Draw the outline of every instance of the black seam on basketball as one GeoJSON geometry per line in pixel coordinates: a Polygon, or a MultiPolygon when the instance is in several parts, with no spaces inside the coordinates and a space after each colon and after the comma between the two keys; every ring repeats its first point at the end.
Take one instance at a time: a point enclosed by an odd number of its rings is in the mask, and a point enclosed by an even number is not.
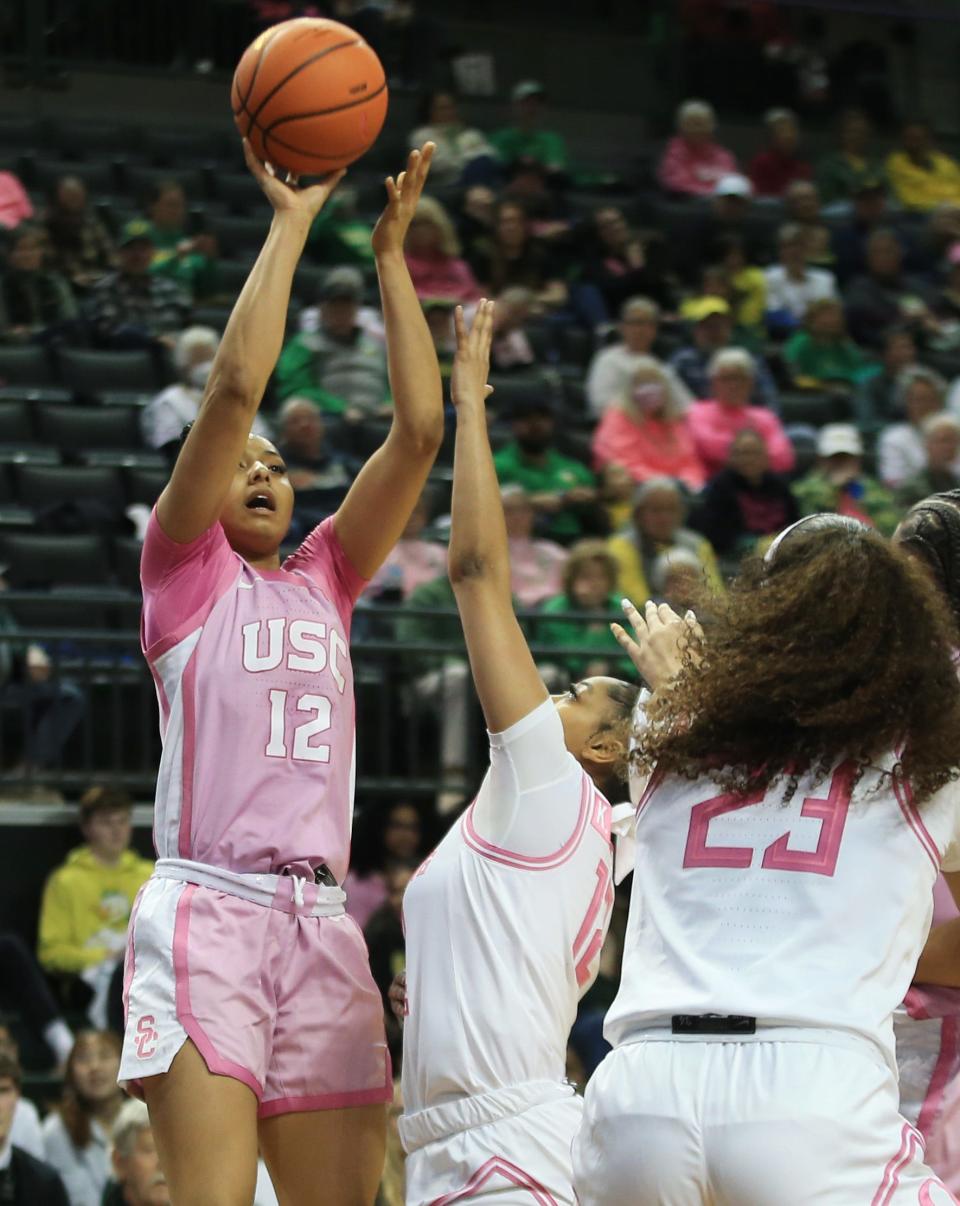
{"type": "Polygon", "coordinates": [[[342,151],[336,155],[304,150],[299,147],[287,142],[274,134],[266,132],[259,128],[265,144],[268,138],[274,143],[303,157],[320,160],[340,162],[346,157],[352,156],[358,157],[370,148],[366,144],[362,144],[346,151],[342,151]]]}
{"type": "Polygon", "coordinates": [[[386,90],[387,84],[385,79],[378,89],[361,98],[321,110],[312,111],[287,115],[277,119],[266,129],[272,132],[278,125],[302,119],[322,116],[342,111],[359,106],[380,95],[386,90]]]}
{"type": "Polygon", "coordinates": [[[238,93],[241,97],[241,108],[246,109],[261,65],[266,52],[276,36],[276,31],[261,45],[258,55],[251,77],[246,96],[242,96],[238,87],[238,93]]]}
{"type": "Polygon", "coordinates": [[[256,121],[261,111],[278,92],[297,74],[315,62],[340,49],[363,44],[361,39],[357,38],[355,41],[337,43],[319,52],[305,60],[292,70],[271,89],[269,93],[265,96],[252,116],[252,120],[256,121]]]}

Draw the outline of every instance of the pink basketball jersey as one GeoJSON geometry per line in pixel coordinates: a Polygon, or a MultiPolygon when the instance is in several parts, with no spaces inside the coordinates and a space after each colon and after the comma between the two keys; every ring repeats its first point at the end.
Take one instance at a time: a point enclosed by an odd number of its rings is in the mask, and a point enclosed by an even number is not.
{"type": "Polygon", "coordinates": [[[316,528],[278,571],[256,571],[230,547],[219,522],[189,544],[177,544],[162,531],[154,511],[149,523],[141,560],[143,603],[141,642],[157,688],[163,749],[157,783],[154,836],[158,856],[186,858],[240,872],[291,872],[305,874],[325,862],[341,883],[348,864],[355,762],[353,679],[348,646],[352,607],[365,582],[349,563],[329,519],[316,528]]]}

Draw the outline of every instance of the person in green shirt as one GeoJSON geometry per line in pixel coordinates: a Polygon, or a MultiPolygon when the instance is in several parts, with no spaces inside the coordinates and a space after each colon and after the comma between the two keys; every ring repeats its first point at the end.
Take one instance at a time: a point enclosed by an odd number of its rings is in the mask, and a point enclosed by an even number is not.
{"type": "Polygon", "coordinates": [[[545,601],[541,610],[548,619],[535,621],[535,644],[558,649],[556,657],[547,655],[552,664],[575,680],[597,676],[617,676],[629,673],[630,664],[619,655],[619,646],[610,629],[610,619],[617,619],[620,612],[620,597],[616,591],[618,572],[617,563],[603,540],[584,540],[575,545],[564,568],[562,593],[545,601]],[[608,618],[596,618],[597,613],[607,613],[608,618]],[[572,649],[584,651],[576,653],[565,652],[572,649]]]}
{"type": "Polygon", "coordinates": [[[187,207],[184,189],[173,178],[156,182],[147,206],[149,233],[155,248],[151,272],[171,277],[196,301],[214,296],[219,290],[219,277],[216,260],[216,243],[211,235],[203,233],[191,236],[187,233],[187,207]]]}
{"type": "Polygon", "coordinates": [[[491,143],[509,171],[518,163],[531,160],[541,165],[551,174],[565,173],[567,166],[567,153],[564,138],[557,132],[541,128],[545,95],[543,85],[536,81],[527,80],[516,83],[511,94],[513,108],[514,124],[493,133],[490,138],[491,143]]]}
{"type": "Polygon", "coordinates": [[[891,536],[898,525],[902,512],[892,494],[876,480],[862,471],[863,441],[858,429],[851,424],[833,423],[820,428],[817,443],[818,460],[810,471],[791,486],[802,517],[823,512],[849,516],[877,529],[882,535],[891,536]]]}
{"type": "Polygon", "coordinates": [[[329,203],[315,218],[308,236],[307,245],[318,263],[332,265],[354,265],[360,268],[371,267],[374,263],[371,225],[358,217],[356,209],[356,190],[341,187],[331,198],[329,203]]]}
{"type": "Polygon", "coordinates": [[[568,545],[591,527],[592,512],[597,504],[597,483],[594,474],[581,462],[564,456],[553,447],[555,428],[554,408],[548,398],[519,399],[512,409],[512,430],[514,439],[493,458],[500,485],[518,484],[526,491],[536,512],[545,522],[544,536],[568,545]]]}
{"type": "Polygon", "coordinates": [[[883,179],[884,166],[881,158],[869,149],[873,131],[869,118],[861,109],[848,109],[841,116],[839,126],[839,148],[823,157],[817,165],[816,180],[822,203],[826,205],[852,201],[857,188],[866,180],[883,179]]]}
{"type": "Polygon", "coordinates": [[[851,388],[867,378],[879,372],[879,366],[870,360],[848,336],[842,305],[837,299],[824,298],[810,304],[805,317],[805,329],[796,332],[785,344],[783,352],[797,386],[813,388],[837,384],[851,388]]]}

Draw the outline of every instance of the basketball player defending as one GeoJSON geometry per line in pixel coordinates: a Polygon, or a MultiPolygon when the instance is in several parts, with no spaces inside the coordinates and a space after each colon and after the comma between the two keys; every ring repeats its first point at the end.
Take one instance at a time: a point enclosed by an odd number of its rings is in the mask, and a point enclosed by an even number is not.
{"type": "MultiPolygon", "coordinates": [[[[938,871],[960,871],[960,794],[955,778],[960,706],[949,646],[951,626],[942,602],[919,569],[870,530],[843,516],[816,516],[801,521],[774,542],[765,564],[748,569],[715,619],[706,646],[693,642],[649,702],[636,741],[640,768],[655,768],[637,807],[636,862],[620,992],[607,1017],[606,1034],[614,1046],[587,1088],[584,1126],[574,1147],[575,1184],[582,1206],[906,1206],[942,1206],[957,1201],[924,1162],[922,1138],[899,1113],[892,1015],[909,987],[930,923],[938,871]]],[[[656,608],[634,617],[641,645],[664,628],[656,608]]]]}
{"type": "Polygon", "coordinates": [[[411,153],[405,174],[387,181],[388,203],[374,233],[395,410],[389,437],[363,468],[338,512],[315,529],[281,567],[279,550],[290,523],[294,494],[282,460],[272,443],[249,432],[281,345],[293,274],[313,220],[340,177],[302,191],[258,164],[245,143],[246,162],[275,210],[269,234],[230,317],[199,412],[149,524],[142,556],[142,644],[158,690],[163,748],[156,795],[155,838],[159,859],[131,919],[125,978],[126,1028],[120,1077],[142,1086],[162,1162],[176,1206],[239,1206],[252,1202],[259,1143],[282,1203],[370,1206],[382,1168],[391,1075],[379,1003],[360,931],[343,909],[352,809],[354,762],[354,700],[348,644],[353,603],[407,524],[442,440],[442,394],[432,342],[403,260],[404,237],[426,178],[432,147],[411,153]]]}
{"type": "Polygon", "coordinates": [[[625,736],[638,689],[614,679],[592,677],[553,699],[546,692],[515,615],[511,595],[507,536],[487,431],[485,404],[494,306],[483,302],[467,335],[459,308],[452,392],[457,418],[449,568],[476,686],[489,732],[491,765],[475,801],[414,876],[405,893],[408,1013],[404,1029],[402,1140],[407,1151],[407,1201],[422,1206],[468,1199],[505,1206],[572,1206],[570,1146],[581,1119],[581,1101],[564,1080],[566,1044],[580,997],[594,979],[613,901],[610,806],[601,791],[623,790],[625,736]]]}

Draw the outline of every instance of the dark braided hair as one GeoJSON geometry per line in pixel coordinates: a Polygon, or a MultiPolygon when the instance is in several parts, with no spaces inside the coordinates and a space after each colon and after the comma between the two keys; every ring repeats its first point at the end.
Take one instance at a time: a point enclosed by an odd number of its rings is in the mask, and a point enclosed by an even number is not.
{"type": "Polygon", "coordinates": [[[960,490],[953,490],[932,495],[916,504],[910,509],[897,530],[895,542],[907,551],[916,554],[932,573],[937,584],[949,604],[958,634],[960,634],[960,490]]]}

